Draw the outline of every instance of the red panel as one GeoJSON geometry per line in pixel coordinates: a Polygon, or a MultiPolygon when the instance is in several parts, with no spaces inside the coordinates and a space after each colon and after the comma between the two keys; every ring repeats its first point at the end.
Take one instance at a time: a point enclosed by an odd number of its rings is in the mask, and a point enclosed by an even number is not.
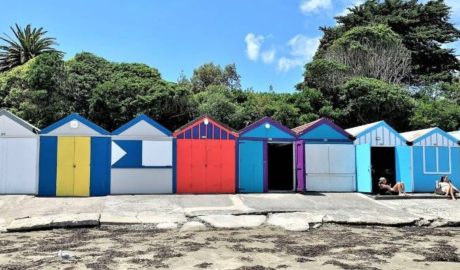
{"type": "Polygon", "coordinates": [[[207,186],[206,191],[209,193],[218,193],[222,192],[221,189],[222,167],[222,159],[221,142],[223,141],[217,140],[207,140],[207,163],[206,182],[207,186]]]}
{"type": "Polygon", "coordinates": [[[235,140],[209,140],[191,139],[189,140],[177,140],[177,193],[235,193],[235,140]]]}
{"type": "Polygon", "coordinates": [[[206,193],[206,140],[201,140],[195,139],[197,140],[190,140],[192,143],[192,162],[191,171],[192,176],[189,180],[190,184],[190,189],[186,192],[191,193],[206,193]]]}
{"type": "Polygon", "coordinates": [[[234,193],[236,189],[235,185],[236,179],[235,174],[236,176],[236,162],[235,157],[236,159],[235,146],[235,141],[231,140],[227,141],[222,141],[222,178],[221,182],[222,188],[222,192],[227,193],[234,193]]]}

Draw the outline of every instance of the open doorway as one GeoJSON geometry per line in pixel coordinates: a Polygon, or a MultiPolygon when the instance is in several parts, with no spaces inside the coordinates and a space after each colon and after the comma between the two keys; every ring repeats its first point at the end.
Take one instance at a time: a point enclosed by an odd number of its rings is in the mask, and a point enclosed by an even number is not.
{"type": "Polygon", "coordinates": [[[380,177],[385,177],[392,186],[396,183],[395,148],[393,147],[371,147],[371,155],[372,177],[372,183],[373,193],[377,193],[379,191],[378,186],[378,182],[380,177]]]}
{"type": "Polygon", "coordinates": [[[294,154],[293,143],[268,143],[267,149],[268,163],[268,191],[294,191],[294,154]]]}

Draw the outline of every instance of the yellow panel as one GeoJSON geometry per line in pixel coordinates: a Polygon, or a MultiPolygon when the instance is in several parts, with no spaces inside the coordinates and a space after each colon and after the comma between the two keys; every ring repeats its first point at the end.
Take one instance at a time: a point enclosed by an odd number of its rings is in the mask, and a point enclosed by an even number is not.
{"type": "Polygon", "coordinates": [[[74,194],[74,137],[58,137],[57,163],[57,169],[56,192],[56,196],[73,196],[74,194]]]}
{"type": "Polygon", "coordinates": [[[90,137],[75,137],[75,154],[74,191],[74,196],[90,196],[90,158],[91,148],[90,137]]]}

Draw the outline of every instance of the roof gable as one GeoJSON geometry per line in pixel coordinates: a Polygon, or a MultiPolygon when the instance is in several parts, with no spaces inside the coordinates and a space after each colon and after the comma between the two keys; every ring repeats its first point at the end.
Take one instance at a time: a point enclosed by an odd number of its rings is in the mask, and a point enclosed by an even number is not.
{"type": "Polygon", "coordinates": [[[451,131],[453,132],[448,132],[448,134],[449,134],[459,141],[460,141],[460,131],[451,131]]]}
{"type": "Polygon", "coordinates": [[[387,146],[391,147],[395,146],[406,145],[406,140],[396,131],[384,121],[381,121],[369,124],[348,129],[345,130],[356,138],[354,142],[356,144],[369,144],[373,146],[387,146]]]}
{"type": "Polygon", "coordinates": [[[333,140],[342,141],[346,141],[351,142],[351,135],[336,124],[332,121],[326,118],[321,118],[317,120],[300,126],[292,129],[296,131],[298,137],[302,139],[308,140],[327,141],[335,141],[333,140]]]}
{"type": "Polygon", "coordinates": [[[413,131],[407,132],[401,134],[408,142],[415,146],[457,146],[458,142],[456,138],[437,127],[433,127],[435,128],[431,128],[413,131]]]}
{"type": "Polygon", "coordinates": [[[136,136],[161,136],[159,137],[168,136],[166,137],[172,136],[172,132],[160,124],[149,117],[143,114],[140,115],[121,126],[119,128],[112,132],[112,135],[136,136]]]}
{"type": "Polygon", "coordinates": [[[264,138],[285,139],[291,139],[295,138],[295,133],[289,129],[278,122],[274,120],[269,117],[263,117],[240,131],[239,134],[240,138],[250,138],[248,137],[257,138],[264,138]]]}
{"type": "Polygon", "coordinates": [[[1,136],[28,136],[37,134],[40,130],[34,126],[24,120],[4,109],[0,110],[0,132],[1,136]]]}
{"type": "Polygon", "coordinates": [[[66,117],[43,129],[40,134],[55,135],[86,135],[90,136],[105,135],[109,135],[109,132],[83,117],[76,113],[74,113],[66,117]]]}
{"type": "Polygon", "coordinates": [[[198,118],[190,122],[178,129],[173,133],[173,136],[179,139],[212,139],[229,140],[233,140],[238,137],[238,133],[234,130],[228,127],[216,120],[210,117],[205,115],[198,118]]]}

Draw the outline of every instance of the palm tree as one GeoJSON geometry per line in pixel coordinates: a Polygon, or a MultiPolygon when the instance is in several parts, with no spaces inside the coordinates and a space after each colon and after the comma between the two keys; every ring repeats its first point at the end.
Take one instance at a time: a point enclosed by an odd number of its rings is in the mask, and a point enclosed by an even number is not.
{"type": "Polygon", "coordinates": [[[55,52],[60,54],[64,54],[62,52],[58,51],[51,46],[56,45],[55,38],[45,37],[46,31],[41,28],[32,28],[30,24],[23,28],[15,24],[15,28],[11,27],[10,28],[16,38],[14,39],[4,33],[4,37],[0,37],[0,40],[6,42],[6,45],[0,45],[0,72],[8,70],[16,66],[21,65],[33,58],[44,53],[55,52]]]}

